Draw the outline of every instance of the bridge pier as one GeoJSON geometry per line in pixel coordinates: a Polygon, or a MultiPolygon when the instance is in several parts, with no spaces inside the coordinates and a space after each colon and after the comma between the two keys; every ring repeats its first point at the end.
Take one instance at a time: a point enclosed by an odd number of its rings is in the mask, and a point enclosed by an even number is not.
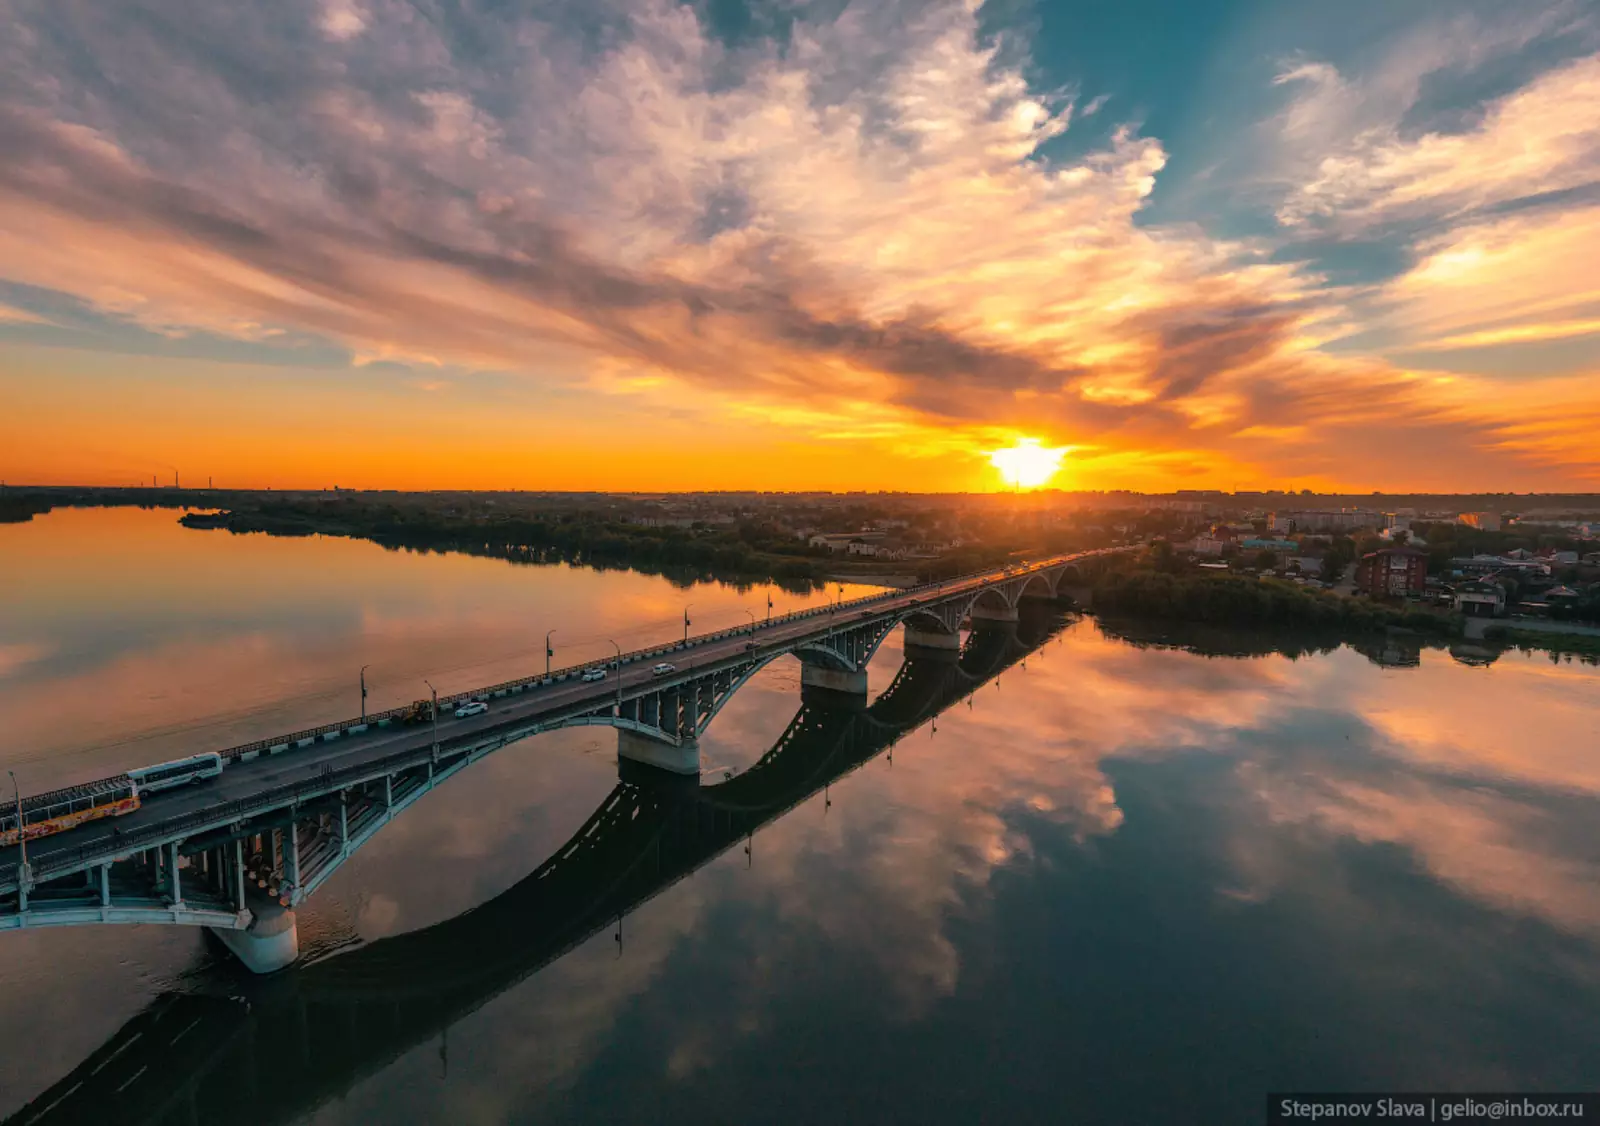
{"type": "Polygon", "coordinates": [[[640,763],[677,774],[698,776],[700,769],[700,756],[697,740],[688,740],[676,745],[663,740],[657,740],[628,729],[618,729],[618,758],[640,763]]]}
{"type": "Polygon", "coordinates": [[[868,701],[868,676],[864,669],[850,671],[803,662],[801,677],[801,698],[805,703],[837,708],[865,708],[868,701]]]}
{"type": "Polygon", "coordinates": [[[903,654],[906,660],[930,663],[955,664],[959,662],[961,641],[959,633],[917,629],[908,624],[905,628],[903,654]]]}
{"type": "Polygon", "coordinates": [[[904,644],[907,650],[914,647],[926,650],[947,650],[953,652],[960,652],[960,637],[958,633],[933,630],[923,630],[907,624],[904,628],[904,644]]]}
{"type": "Polygon", "coordinates": [[[969,612],[969,616],[975,628],[987,624],[1016,624],[1019,620],[1019,614],[1017,608],[1013,606],[998,608],[974,603],[969,612]]]}
{"type": "Polygon", "coordinates": [[[256,974],[269,974],[290,966],[298,958],[298,939],[295,913],[264,897],[251,897],[250,910],[254,917],[249,927],[243,930],[216,929],[212,931],[245,966],[256,974]]]}

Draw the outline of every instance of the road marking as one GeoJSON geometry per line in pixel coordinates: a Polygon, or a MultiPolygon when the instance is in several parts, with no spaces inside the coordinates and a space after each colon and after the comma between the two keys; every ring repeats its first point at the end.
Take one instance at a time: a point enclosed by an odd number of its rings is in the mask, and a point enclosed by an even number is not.
{"type": "Polygon", "coordinates": [[[91,1071],[91,1076],[95,1075],[130,1047],[137,1041],[142,1038],[143,1033],[136,1033],[91,1071]]]}

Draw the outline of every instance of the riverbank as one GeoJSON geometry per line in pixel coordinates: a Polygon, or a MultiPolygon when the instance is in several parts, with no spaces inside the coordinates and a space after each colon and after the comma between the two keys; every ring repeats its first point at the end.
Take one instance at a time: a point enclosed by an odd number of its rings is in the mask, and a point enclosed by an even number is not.
{"type": "Polygon", "coordinates": [[[1393,607],[1367,600],[1341,597],[1276,580],[1222,575],[1177,575],[1149,570],[1112,571],[1096,579],[1090,587],[1094,609],[1103,616],[1135,620],[1172,621],[1252,629],[1296,626],[1364,634],[1399,628],[1425,636],[1446,637],[1460,634],[1460,616],[1425,610],[1393,607]]]}

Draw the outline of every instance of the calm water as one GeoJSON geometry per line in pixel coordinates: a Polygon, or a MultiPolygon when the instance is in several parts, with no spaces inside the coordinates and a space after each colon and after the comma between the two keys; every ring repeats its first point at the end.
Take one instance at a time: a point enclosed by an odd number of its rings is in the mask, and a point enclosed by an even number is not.
{"type": "MultiPolygon", "coordinates": [[[[572,891],[524,882],[618,786],[613,735],[597,728],[558,733],[510,747],[440,788],[377,837],[300,911],[307,965],[266,981],[246,979],[203,934],[175,928],[88,928],[0,935],[0,1116],[24,1106],[129,1030],[204,1029],[157,1054],[138,1082],[172,1090],[170,1120],[356,1123],[555,1121],[1253,1122],[1267,1088],[1600,1088],[1600,669],[1515,654],[1476,668],[1429,649],[1415,667],[1386,667],[1350,649],[1313,657],[1218,657],[1126,643],[1085,622],[1028,621],[1017,638],[971,654],[999,675],[953,694],[955,704],[881,753],[852,716],[815,715],[783,759],[801,802],[750,832],[653,854],[659,881],[627,857],[598,860],[572,891]],[[657,893],[621,919],[594,917],[599,885],[657,893]],[[666,870],[707,843],[728,849],[680,880],[666,870]],[[272,1097],[231,1100],[245,1068],[272,1097]]],[[[558,664],[680,633],[685,602],[699,631],[765,613],[766,588],[674,587],[664,579],[401,553],[334,539],[278,540],[180,529],[169,512],[65,511],[0,531],[0,769],[16,769],[29,790],[353,712],[363,663],[375,710],[423,695],[422,676],[448,692],[542,666],[544,630],[555,628],[558,664]]],[[[641,826],[683,828],[689,803],[729,799],[797,714],[798,666],[773,664],[718,716],[703,746],[703,794],[635,792],[641,826]]],[[[902,664],[896,636],[870,669],[874,693],[889,688],[902,664]]],[[[898,684],[878,715],[934,683],[920,672],[898,684]]],[[[777,612],[805,600],[774,591],[777,612]]]]}

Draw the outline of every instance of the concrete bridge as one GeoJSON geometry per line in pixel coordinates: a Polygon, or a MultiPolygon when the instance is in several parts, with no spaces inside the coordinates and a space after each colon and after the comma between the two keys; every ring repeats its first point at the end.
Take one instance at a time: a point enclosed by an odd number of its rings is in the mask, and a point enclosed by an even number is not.
{"type": "Polygon", "coordinates": [[[730,779],[702,785],[621,760],[619,782],[572,837],[520,882],[479,906],[437,925],[334,953],[289,973],[246,982],[229,975],[196,992],[160,997],[73,1070],[7,1121],[34,1126],[103,1122],[111,1105],[122,1122],[190,1124],[223,1120],[265,1126],[299,1120],[423,1043],[446,1040],[451,1027],[603,929],[622,926],[627,914],[730,849],[748,842],[764,826],[875,757],[1027,656],[1059,631],[1063,619],[1048,606],[1024,607],[1019,626],[976,629],[961,648],[908,656],[891,684],[866,708],[832,695],[805,700],[782,735],[754,766],[730,779]]]}
{"type": "Polygon", "coordinates": [[[226,765],[221,777],[149,796],[139,810],[31,842],[25,866],[16,847],[0,850],[0,929],[131,922],[211,927],[251,970],[267,973],[291,964],[299,954],[294,910],[391,819],[447,778],[510,743],[562,727],[601,725],[617,728],[619,758],[690,778],[699,776],[698,739],[734,692],[770,661],[791,654],[802,663],[802,699],[860,708],[867,704],[867,664],[893,628],[904,628],[907,659],[959,658],[961,628],[1007,632],[1026,601],[1052,602],[1089,552],[1058,557],[800,612],[675,643],[616,655],[605,680],[585,681],[580,667],[533,676],[439,699],[441,714],[472,698],[489,702],[488,713],[406,727],[401,710],[261,740],[221,752],[226,765]],[[661,661],[677,666],[667,676],[652,673],[661,661]]]}

